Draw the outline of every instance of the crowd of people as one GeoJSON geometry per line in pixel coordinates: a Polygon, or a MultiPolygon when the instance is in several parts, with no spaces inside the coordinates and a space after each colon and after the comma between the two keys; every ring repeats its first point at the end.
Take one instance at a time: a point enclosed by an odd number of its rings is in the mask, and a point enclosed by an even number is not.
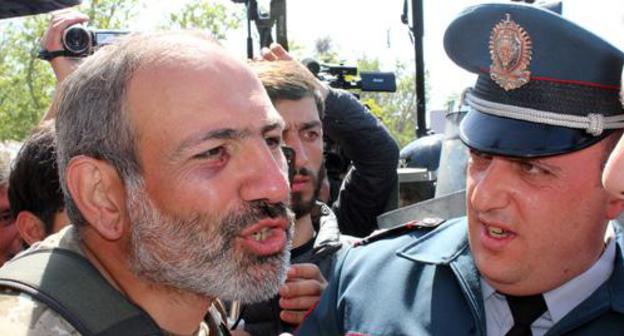
{"type": "Polygon", "coordinates": [[[0,332],[7,335],[608,335],[624,333],[624,234],[615,220],[624,208],[624,108],[620,96],[624,53],[551,10],[524,4],[502,3],[472,6],[460,14],[448,27],[443,41],[449,58],[479,78],[462,97],[470,109],[460,125],[460,137],[470,152],[467,173],[465,218],[417,218],[380,231],[375,218],[384,212],[397,181],[398,146],[384,125],[352,95],[318,80],[277,43],[263,49],[261,58],[245,62],[230,54],[211,37],[199,32],[157,32],[130,34],[80,60],[53,53],[62,49],[63,30],[89,19],[72,9],[54,13],[41,43],[58,80],[53,104],[14,158],[0,151],[0,264],[0,332]],[[328,205],[329,185],[324,164],[323,136],[339,144],[352,163],[334,202],[328,205]]]}

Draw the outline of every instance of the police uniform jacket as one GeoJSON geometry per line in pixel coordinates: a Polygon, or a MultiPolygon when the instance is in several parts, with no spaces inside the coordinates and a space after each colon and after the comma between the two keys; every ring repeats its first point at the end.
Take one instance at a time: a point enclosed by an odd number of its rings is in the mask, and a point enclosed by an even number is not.
{"type": "MultiPolygon", "coordinates": [[[[448,221],[432,231],[418,230],[390,239],[380,239],[364,246],[350,249],[337,267],[336,273],[317,307],[305,320],[296,335],[486,335],[485,316],[479,275],[469,248],[467,234],[467,222],[465,217],[448,221]]],[[[616,257],[614,271],[610,278],[585,301],[579,305],[549,330],[546,335],[615,335],[624,332],[624,260],[623,252],[624,238],[621,232],[616,233],[616,257]]]]}

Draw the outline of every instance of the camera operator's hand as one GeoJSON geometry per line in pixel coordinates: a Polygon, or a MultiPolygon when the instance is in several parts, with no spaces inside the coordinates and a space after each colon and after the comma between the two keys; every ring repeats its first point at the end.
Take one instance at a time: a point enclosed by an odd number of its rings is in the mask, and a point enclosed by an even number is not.
{"type": "Polygon", "coordinates": [[[299,324],[303,321],[308,310],[318,302],[322,293],[327,286],[327,282],[316,265],[309,263],[304,263],[300,264],[292,264],[288,271],[286,283],[280,288],[279,293],[280,297],[279,304],[283,310],[280,313],[280,318],[285,322],[292,324],[299,324]]]}
{"type": "MultiPolygon", "coordinates": [[[[40,42],[42,49],[52,52],[55,51],[63,50],[63,45],[62,40],[65,29],[70,26],[75,24],[87,22],[90,17],[71,9],[57,11],[52,13],[51,19],[47,29],[40,42]]],[[[74,71],[79,64],[80,60],[76,58],[58,56],[50,60],[50,62],[58,83],[62,82],[65,77],[74,71]]]]}
{"type": "MultiPolygon", "coordinates": [[[[262,57],[263,60],[270,61],[282,60],[289,61],[294,60],[292,56],[278,43],[272,43],[269,48],[264,47],[261,51],[262,57]]],[[[329,93],[329,86],[325,83],[317,79],[316,82],[317,88],[320,92],[324,101],[326,99],[329,93]]],[[[309,70],[302,64],[298,62],[299,65],[307,71],[309,70]]]]}

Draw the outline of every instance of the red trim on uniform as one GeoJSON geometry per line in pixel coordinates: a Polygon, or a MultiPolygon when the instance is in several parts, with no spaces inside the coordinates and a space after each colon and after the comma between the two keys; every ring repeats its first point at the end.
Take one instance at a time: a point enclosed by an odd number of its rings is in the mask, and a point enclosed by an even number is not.
{"type": "Polygon", "coordinates": [[[350,331],[349,330],[346,334],[345,332],[345,336],[369,336],[369,334],[362,333],[350,331]]]}
{"type": "MultiPolygon", "coordinates": [[[[315,308],[318,305],[319,301],[313,304],[313,305],[309,307],[304,316],[304,321],[315,308]]],[[[294,331],[293,335],[295,335],[297,334],[299,329],[303,323],[303,321],[294,331]]]]}
{"type": "MultiPolygon", "coordinates": [[[[559,79],[547,77],[532,77],[531,75],[530,80],[534,80],[566,84],[594,87],[602,89],[612,90],[619,91],[621,86],[611,85],[606,85],[597,83],[581,81],[573,80],[569,80],[559,79]]],[[[485,74],[489,74],[489,69],[480,68],[479,71],[485,74]]]]}

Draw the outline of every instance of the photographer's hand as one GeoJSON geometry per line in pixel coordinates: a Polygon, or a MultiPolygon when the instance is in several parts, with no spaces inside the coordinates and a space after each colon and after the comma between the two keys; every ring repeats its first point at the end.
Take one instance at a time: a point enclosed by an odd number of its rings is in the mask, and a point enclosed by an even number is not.
{"type": "Polygon", "coordinates": [[[280,313],[280,318],[284,321],[291,324],[300,324],[304,319],[308,310],[318,302],[322,293],[327,286],[327,282],[316,265],[309,263],[304,263],[300,264],[293,264],[288,271],[286,283],[280,288],[279,293],[280,296],[279,305],[283,309],[280,313]]]}
{"type": "MultiPolygon", "coordinates": [[[[272,43],[269,48],[262,48],[261,53],[263,60],[268,61],[272,61],[281,60],[290,61],[294,60],[292,56],[278,43],[272,43]]],[[[325,83],[317,79],[316,80],[317,88],[321,94],[321,95],[324,100],[327,98],[329,91],[329,86],[325,83]]],[[[307,71],[309,70],[302,64],[298,62],[299,65],[307,71]]]]}
{"type": "MultiPolygon", "coordinates": [[[[70,26],[75,24],[87,22],[89,20],[88,16],[71,9],[57,11],[52,13],[51,19],[47,29],[40,42],[42,49],[52,52],[53,51],[63,50],[63,45],[62,40],[65,29],[70,26]]],[[[58,83],[62,82],[65,77],[74,71],[79,64],[79,59],[69,57],[59,56],[50,60],[50,62],[58,83]]]]}

